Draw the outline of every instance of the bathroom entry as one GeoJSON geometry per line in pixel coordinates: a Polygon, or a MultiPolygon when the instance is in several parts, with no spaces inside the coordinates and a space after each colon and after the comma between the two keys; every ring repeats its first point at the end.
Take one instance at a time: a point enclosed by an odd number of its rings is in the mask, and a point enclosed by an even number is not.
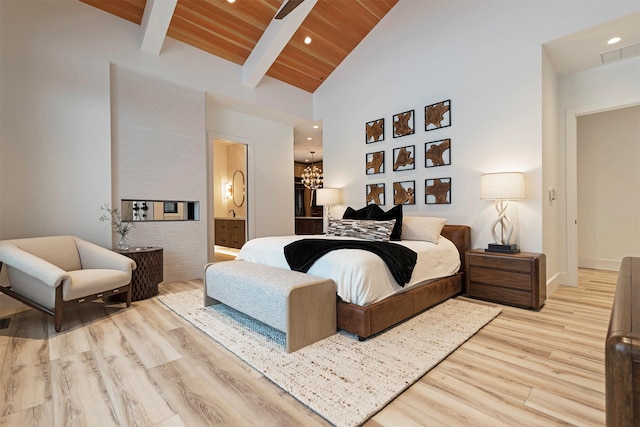
{"type": "Polygon", "coordinates": [[[248,210],[247,183],[247,145],[231,141],[214,139],[213,148],[213,219],[214,241],[214,261],[233,259],[246,240],[247,232],[247,214],[248,210]]]}

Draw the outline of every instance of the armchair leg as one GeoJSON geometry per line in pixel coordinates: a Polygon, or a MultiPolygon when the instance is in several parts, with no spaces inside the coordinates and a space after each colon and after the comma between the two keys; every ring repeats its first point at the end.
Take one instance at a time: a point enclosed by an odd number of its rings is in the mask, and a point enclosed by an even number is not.
{"type": "Polygon", "coordinates": [[[131,281],[128,285],[128,289],[126,295],[126,307],[130,307],[131,306],[132,298],[132,284],[131,281]]]}
{"type": "Polygon", "coordinates": [[[58,286],[56,289],[55,303],[54,312],[54,323],[56,332],[60,332],[62,327],[62,315],[63,303],[62,290],[62,286],[58,286]]]}

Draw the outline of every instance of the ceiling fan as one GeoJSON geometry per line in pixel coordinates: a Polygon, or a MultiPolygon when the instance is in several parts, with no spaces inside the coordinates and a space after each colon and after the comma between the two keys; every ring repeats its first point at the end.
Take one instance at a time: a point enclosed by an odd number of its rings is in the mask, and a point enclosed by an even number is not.
{"type": "Polygon", "coordinates": [[[304,1],[305,0],[288,0],[276,15],[274,19],[282,19],[285,17],[304,1]]]}

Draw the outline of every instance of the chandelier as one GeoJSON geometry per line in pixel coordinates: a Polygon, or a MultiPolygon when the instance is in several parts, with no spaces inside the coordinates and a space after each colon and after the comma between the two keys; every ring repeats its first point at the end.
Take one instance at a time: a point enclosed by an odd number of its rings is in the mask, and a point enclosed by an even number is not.
{"type": "Polygon", "coordinates": [[[311,163],[303,172],[301,176],[301,181],[305,187],[312,190],[316,190],[318,188],[322,185],[322,170],[316,166],[314,164],[313,156],[315,152],[310,151],[312,158],[311,163]]]}

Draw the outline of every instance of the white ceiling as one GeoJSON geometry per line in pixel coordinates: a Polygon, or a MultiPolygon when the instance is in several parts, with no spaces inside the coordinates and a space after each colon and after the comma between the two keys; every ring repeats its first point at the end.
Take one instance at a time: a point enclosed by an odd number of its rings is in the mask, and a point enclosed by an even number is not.
{"type": "MultiPolygon", "coordinates": [[[[623,17],[552,41],[544,44],[551,60],[558,75],[565,75],[603,65],[601,58],[601,54],[630,46],[640,44],[640,11],[623,17]],[[606,41],[615,36],[621,37],[621,41],[614,45],[608,45],[606,41]]],[[[315,151],[314,158],[317,161],[322,159],[322,124],[304,120],[296,120],[291,123],[294,127],[294,160],[301,162],[309,162],[311,157],[310,151],[315,151]],[[319,128],[314,130],[313,126],[318,124],[319,128]]]]}
{"type": "Polygon", "coordinates": [[[603,65],[601,59],[601,54],[620,49],[640,43],[640,11],[633,14],[587,29],[550,42],[544,45],[558,75],[565,75],[603,65]],[[608,45],[607,41],[615,36],[620,37],[622,41],[613,45],[608,45]]]}

